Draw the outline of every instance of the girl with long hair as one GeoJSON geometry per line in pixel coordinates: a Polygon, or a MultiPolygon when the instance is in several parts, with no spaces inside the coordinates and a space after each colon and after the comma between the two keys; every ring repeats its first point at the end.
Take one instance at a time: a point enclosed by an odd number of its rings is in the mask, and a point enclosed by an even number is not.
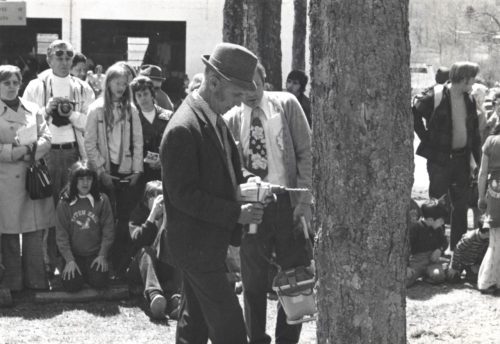
{"type": "Polygon", "coordinates": [[[99,191],[97,173],[85,161],[78,161],[72,166],[68,180],[68,185],[58,204],[56,214],[56,238],[57,244],[65,263],[62,273],[62,285],[68,291],[79,291],[85,282],[96,288],[102,288],[108,285],[108,254],[114,238],[114,221],[110,202],[107,196],[99,191]]]}
{"type": "Polygon", "coordinates": [[[121,258],[120,252],[126,252],[130,244],[130,236],[128,232],[128,225],[129,217],[139,198],[138,181],[143,169],[143,139],[141,122],[137,110],[131,101],[131,94],[128,82],[129,72],[122,64],[117,63],[107,69],[105,80],[104,96],[96,100],[90,107],[87,120],[85,139],[85,146],[90,165],[95,168],[104,191],[110,198],[117,222],[115,244],[112,250],[111,259],[117,272],[121,273],[125,266],[120,266],[121,258]]]}

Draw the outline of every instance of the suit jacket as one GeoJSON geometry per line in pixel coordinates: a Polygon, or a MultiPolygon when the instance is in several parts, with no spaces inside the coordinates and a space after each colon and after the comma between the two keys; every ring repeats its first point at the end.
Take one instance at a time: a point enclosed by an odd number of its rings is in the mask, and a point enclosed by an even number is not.
{"type": "Polygon", "coordinates": [[[240,206],[235,197],[235,190],[230,177],[229,168],[233,168],[238,185],[244,181],[239,156],[235,143],[229,134],[233,167],[228,166],[222,146],[213,127],[209,121],[199,102],[189,95],[181,105],[168,124],[163,136],[160,151],[164,197],[167,216],[166,254],[158,258],[185,270],[203,272],[223,269],[228,247],[232,238],[237,240],[241,238],[241,226],[237,224],[240,213],[240,206]]]}

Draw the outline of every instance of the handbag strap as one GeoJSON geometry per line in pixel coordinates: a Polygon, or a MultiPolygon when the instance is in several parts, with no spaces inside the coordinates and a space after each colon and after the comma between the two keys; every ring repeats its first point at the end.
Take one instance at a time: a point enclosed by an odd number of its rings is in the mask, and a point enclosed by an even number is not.
{"type": "Polygon", "coordinates": [[[36,141],[33,145],[33,147],[31,153],[30,163],[33,165],[35,162],[36,151],[37,149],[38,144],[36,141]]]}

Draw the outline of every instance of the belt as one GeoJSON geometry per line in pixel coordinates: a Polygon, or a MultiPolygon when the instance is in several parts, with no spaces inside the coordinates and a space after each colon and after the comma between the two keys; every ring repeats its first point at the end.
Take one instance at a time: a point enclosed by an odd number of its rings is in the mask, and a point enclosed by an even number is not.
{"type": "Polygon", "coordinates": [[[53,149],[71,149],[76,147],[77,146],[76,142],[68,142],[70,143],[56,144],[52,144],[51,147],[53,149]]]}
{"type": "Polygon", "coordinates": [[[450,154],[450,158],[456,157],[460,157],[466,155],[467,153],[467,149],[465,146],[464,148],[456,149],[451,150],[450,154]]]}

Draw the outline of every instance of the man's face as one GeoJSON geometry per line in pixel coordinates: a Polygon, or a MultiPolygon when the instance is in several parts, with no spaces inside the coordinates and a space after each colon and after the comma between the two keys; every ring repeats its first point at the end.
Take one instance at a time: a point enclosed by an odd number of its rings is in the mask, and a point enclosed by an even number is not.
{"type": "Polygon", "coordinates": [[[47,61],[53,72],[57,76],[61,77],[65,77],[69,75],[71,67],[74,54],[73,50],[65,47],[56,47],[51,53],[49,57],[48,55],[47,61]]]}
{"type": "Polygon", "coordinates": [[[227,81],[222,79],[217,79],[217,82],[213,86],[213,97],[211,107],[214,112],[220,114],[224,114],[236,105],[240,105],[244,99],[247,93],[246,91],[227,81]]]}
{"type": "Polygon", "coordinates": [[[461,88],[464,93],[470,93],[472,90],[472,86],[475,82],[475,78],[471,78],[467,79],[464,79],[458,84],[461,88]]]}
{"type": "Polygon", "coordinates": [[[264,81],[258,72],[259,71],[255,71],[254,77],[253,79],[256,86],[256,90],[248,92],[246,97],[245,98],[244,102],[245,104],[253,109],[254,108],[260,104],[263,96],[264,88],[264,81]]]}
{"type": "Polygon", "coordinates": [[[156,92],[157,91],[161,89],[162,81],[160,80],[155,79],[151,79],[152,83],[153,81],[153,86],[156,92]]]}
{"type": "Polygon", "coordinates": [[[287,79],[286,84],[286,90],[289,92],[293,94],[297,97],[300,95],[300,90],[301,86],[298,80],[287,79]]]}

